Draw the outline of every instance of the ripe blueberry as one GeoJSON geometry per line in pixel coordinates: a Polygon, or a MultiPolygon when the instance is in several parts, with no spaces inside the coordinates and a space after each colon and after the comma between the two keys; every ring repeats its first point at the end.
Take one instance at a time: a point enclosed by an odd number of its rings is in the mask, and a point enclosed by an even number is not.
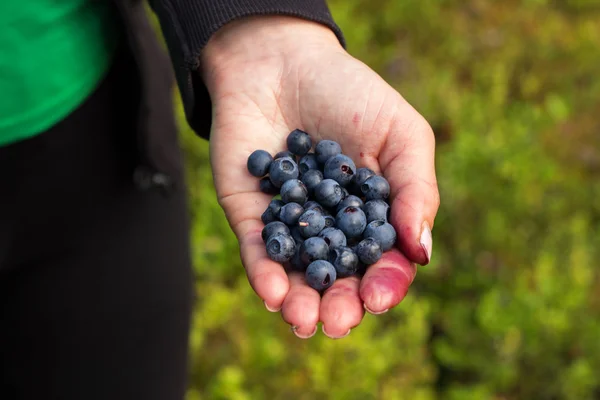
{"type": "Polygon", "coordinates": [[[341,246],[341,247],[332,248],[329,252],[329,262],[333,265],[336,270],[337,278],[341,278],[348,277],[354,275],[358,272],[359,266],[359,259],[356,253],[349,248],[341,246]]]}
{"type": "Polygon", "coordinates": [[[337,142],[330,140],[320,140],[315,147],[315,153],[317,160],[321,165],[325,164],[328,159],[334,156],[342,153],[341,146],[337,142]]]}
{"type": "Polygon", "coordinates": [[[305,132],[299,129],[296,129],[288,135],[286,143],[289,151],[298,156],[302,156],[306,154],[311,149],[312,145],[312,141],[309,135],[305,132]]]}
{"type": "Polygon", "coordinates": [[[317,291],[321,292],[330,287],[336,281],[336,271],[333,265],[327,261],[323,260],[317,260],[308,265],[305,275],[305,279],[308,285],[317,291]]]}
{"type": "Polygon", "coordinates": [[[290,260],[293,256],[295,252],[295,244],[293,238],[289,234],[281,232],[271,236],[268,240],[266,244],[266,248],[269,258],[275,261],[283,263],[290,260]]]}
{"type": "Polygon", "coordinates": [[[383,220],[374,220],[367,225],[364,232],[364,237],[371,237],[376,239],[380,244],[383,252],[390,250],[395,244],[397,235],[394,227],[390,224],[383,220]]]}
{"type": "Polygon", "coordinates": [[[390,211],[390,207],[388,203],[383,200],[371,200],[364,203],[363,209],[367,218],[367,222],[369,223],[376,220],[383,220],[387,222],[389,217],[390,211]]]}
{"type": "MultiPolygon", "coordinates": [[[[317,169],[312,169],[302,173],[300,180],[304,183],[308,191],[309,196],[313,195],[315,187],[323,180],[323,175],[321,171],[317,169]]],[[[300,164],[300,169],[302,169],[302,164],[300,164]]]]}
{"type": "Polygon", "coordinates": [[[283,222],[279,221],[274,221],[265,225],[261,233],[261,236],[265,244],[272,235],[279,233],[284,233],[289,234],[290,232],[289,228],[283,222]]]}
{"type": "Polygon", "coordinates": [[[314,209],[304,212],[300,217],[298,223],[299,228],[302,235],[306,238],[312,237],[317,235],[325,226],[325,219],[322,213],[314,209]]]}
{"type": "Polygon", "coordinates": [[[336,216],[336,227],[342,231],[346,235],[347,239],[353,238],[357,238],[361,236],[367,224],[365,214],[360,208],[352,206],[348,206],[338,212],[336,216]]]}
{"type": "Polygon", "coordinates": [[[335,207],[342,199],[342,190],[340,185],[335,180],[329,179],[325,179],[315,187],[314,192],[314,196],[318,202],[322,205],[326,207],[335,207]]]}
{"type": "Polygon", "coordinates": [[[285,181],[281,187],[280,192],[282,200],[286,203],[294,202],[303,205],[307,201],[308,195],[308,191],[304,183],[297,179],[290,179],[285,181]]]}
{"type": "Polygon", "coordinates": [[[328,256],[329,248],[324,239],[319,237],[314,236],[307,239],[301,244],[299,254],[300,252],[300,258],[305,265],[309,265],[311,263],[316,260],[327,260],[328,256]]]}
{"type": "Polygon", "coordinates": [[[332,179],[338,182],[343,187],[347,186],[351,181],[355,174],[356,168],[355,164],[350,157],[343,154],[338,154],[328,159],[324,165],[323,174],[325,179],[332,179]]]}
{"type": "Polygon", "coordinates": [[[299,167],[301,174],[304,174],[310,170],[317,170],[319,169],[319,165],[315,154],[310,153],[305,155],[300,159],[299,163],[299,167]]]}
{"type": "Polygon", "coordinates": [[[278,194],[279,191],[277,187],[274,186],[270,179],[271,178],[267,176],[263,178],[262,178],[259,183],[260,191],[267,194],[273,195],[278,194]]]}
{"type": "Polygon", "coordinates": [[[383,252],[380,244],[374,237],[368,237],[364,239],[357,245],[356,252],[361,262],[367,265],[371,265],[377,262],[381,257],[383,252]]]}
{"type": "Polygon", "coordinates": [[[299,171],[296,162],[292,158],[288,157],[283,157],[274,160],[271,164],[269,170],[269,175],[270,179],[274,186],[280,188],[287,180],[294,179],[298,179],[299,171]]]}
{"type": "Polygon", "coordinates": [[[319,237],[323,238],[327,245],[331,248],[342,247],[346,247],[347,243],[346,237],[342,231],[338,229],[333,227],[323,229],[319,234],[319,237]]]}
{"type": "Polygon", "coordinates": [[[353,195],[349,195],[340,202],[337,207],[337,212],[346,207],[351,206],[359,208],[363,208],[364,204],[362,200],[357,196],[353,195]]]}
{"type": "Polygon", "coordinates": [[[304,208],[299,204],[294,202],[290,202],[283,205],[280,210],[279,216],[279,220],[289,226],[296,225],[300,217],[304,212],[304,208]]]}
{"type": "Polygon", "coordinates": [[[281,208],[285,203],[280,200],[272,200],[269,204],[267,208],[263,213],[261,217],[262,222],[266,225],[271,222],[278,220],[281,208]]]}
{"type": "Polygon", "coordinates": [[[366,179],[364,183],[361,186],[361,190],[367,201],[374,200],[384,200],[388,198],[390,193],[390,187],[388,182],[385,178],[381,176],[376,175],[366,179]]]}
{"type": "Polygon", "coordinates": [[[358,168],[349,186],[348,187],[352,193],[358,196],[362,196],[361,187],[365,180],[377,174],[374,171],[368,168],[358,168]]]}
{"type": "Polygon", "coordinates": [[[268,173],[270,165],[273,160],[273,157],[267,151],[263,150],[256,150],[248,156],[247,164],[247,168],[251,175],[258,177],[262,177],[268,173]]]}

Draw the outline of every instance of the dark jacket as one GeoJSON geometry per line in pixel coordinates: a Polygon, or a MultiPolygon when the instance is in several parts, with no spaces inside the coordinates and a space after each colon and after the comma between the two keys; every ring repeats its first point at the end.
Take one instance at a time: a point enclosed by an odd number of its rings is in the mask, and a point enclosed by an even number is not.
{"type": "Polygon", "coordinates": [[[168,56],[163,50],[149,21],[145,0],[112,0],[117,8],[125,29],[129,50],[135,61],[141,87],[141,97],[138,136],[139,161],[134,177],[136,184],[143,189],[158,187],[168,192],[172,184],[171,174],[175,173],[179,157],[175,142],[167,137],[171,132],[173,123],[171,90],[173,72],[181,95],[187,121],[192,129],[201,137],[208,140],[210,132],[212,109],[209,95],[197,72],[200,52],[214,33],[226,23],[243,16],[273,14],[295,16],[322,23],[330,27],[337,35],[341,43],[345,45],[344,39],[338,26],[334,23],[325,0],[149,0],[150,6],[157,16],[168,48],[168,56]]]}

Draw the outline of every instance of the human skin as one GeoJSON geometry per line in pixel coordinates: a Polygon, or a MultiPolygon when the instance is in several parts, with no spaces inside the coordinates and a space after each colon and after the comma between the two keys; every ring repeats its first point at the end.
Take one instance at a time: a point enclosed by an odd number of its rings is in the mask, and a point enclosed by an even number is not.
{"type": "Polygon", "coordinates": [[[241,258],[251,285],[270,311],[279,312],[298,337],[307,338],[315,334],[319,321],[325,334],[333,338],[343,337],[362,321],[365,311],[380,314],[400,304],[417,272],[417,264],[427,265],[431,258],[431,230],[440,202],[434,165],[435,139],[429,124],[399,93],[369,67],[349,54],[340,44],[333,32],[325,26],[298,18],[278,16],[246,17],[228,24],[214,35],[202,52],[200,72],[213,101],[213,121],[210,143],[211,162],[218,199],[239,242],[241,258]],[[386,177],[390,183],[391,223],[398,233],[397,245],[368,270],[362,280],[355,277],[340,279],[321,296],[306,284],[301,274],[287,275],[282,266],[268,258],[261,236],[263,224],[260,218],[272,197],[259,192],[258,179],[249,176],[245,165],[250,152],[262,148],[273,154],[286,148],[286,136],[296,128],[305,129],[315,140],[330,139],[340,143],[345,154],[349,155],[359,167],[367,167],[386,177]]]}

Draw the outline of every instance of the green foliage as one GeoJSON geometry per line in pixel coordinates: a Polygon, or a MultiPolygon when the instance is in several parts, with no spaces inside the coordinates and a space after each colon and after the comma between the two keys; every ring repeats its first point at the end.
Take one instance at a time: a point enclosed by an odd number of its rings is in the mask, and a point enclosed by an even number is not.
{"type": "Polygon", "coordinates": [[[189,399],[411,399],[486,400],[541,399],[589,400],[600,398],[600,278],[596,262],[600,257],[600,119],[600,2],[591,0],[531,0],[492,2],[481,0],[337,0],[329,2],[334,15],[346,34],[349,51],[383,75],[430,122],[438,138],[437,167],[442,203],[434,231],[434,255],[432,265],[420,269],[410,294],[399,307],[382,316],[366,316],[362,324],[343,340],[333,342],[319,334],[307,342],[296,339],[278,315],[266,312],[246,281],[236,242],[214,197],[207,142],[196,139],[179,114],[188,161],[192,207],[195,218],[193,239],[199,297],[192,340],[193,369],[189,399]]]}

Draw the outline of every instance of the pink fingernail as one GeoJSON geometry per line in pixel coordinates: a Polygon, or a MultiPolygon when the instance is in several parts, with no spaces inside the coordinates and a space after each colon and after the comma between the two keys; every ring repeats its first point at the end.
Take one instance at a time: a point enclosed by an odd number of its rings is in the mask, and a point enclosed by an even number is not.
{"type": "Polygon", "coordinates": [[[332,336],[328,334],[325,330],[324,325],[322,325],[322,331],[324,335],[332,339],[339,339],[343,338],[347,336],[351,333],[351,329],[348,330],[347,333],[341,336],[332,336]]]}
{"type": "Polygon", "coordinates": [[[310,338],[316,334],[317,330],[317,326],[316,326],[311,334],[304,336],[306,335],[299,334],[297,330],[299,328],[296,326],[292,326],[291,329],[294,334],[299,338],[302,339],[306,339],[310,338]]]}
{"type": "Polygon", "coordinates": [[[430,227],[426,220],[423,224],[420,239],[420,243],[425,253],[427,259],[427,263],[429,263],[431,259],[432,251],[432,235],[430,227]]]}
{"type": "Polygon", "coordinates": [[[378,315],[386,313],[389,309],[385,309],[377,312],[372,310],[368,308],[366,304],[363,304],[365,310],[369,313],[374,315],[378,315]]]}
{"type": "Polygon", "coordinates": [[[279,312],[281,309],[281,307],[277,308],[273,308],[269,306],[266,302],[267,301],[263,301],[265,307],[268,311],[273,312],[279,312]]]}

